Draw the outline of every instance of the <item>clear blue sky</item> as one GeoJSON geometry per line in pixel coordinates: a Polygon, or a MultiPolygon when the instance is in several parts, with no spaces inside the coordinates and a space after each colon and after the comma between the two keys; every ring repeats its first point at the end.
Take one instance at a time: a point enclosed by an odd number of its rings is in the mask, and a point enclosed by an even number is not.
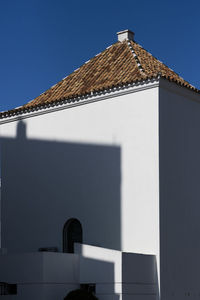
{"type": "Polygon", "coordinates": [[[0,80],[1,84],[0,103],[0,110],[6,110],[26,103],[40,94],[92,57],[117,40],[116,32],[129,28],[135,32],[135,40],[154,55],[182,76],[182,77],[200,89],[200,77],[199,73],[200,67],[200,0],[181,1],[133,0],[114,1],[104,0],[99,1],[91,0],[74,1],[70,0],[1,0],[0,5],[0,80]]]}

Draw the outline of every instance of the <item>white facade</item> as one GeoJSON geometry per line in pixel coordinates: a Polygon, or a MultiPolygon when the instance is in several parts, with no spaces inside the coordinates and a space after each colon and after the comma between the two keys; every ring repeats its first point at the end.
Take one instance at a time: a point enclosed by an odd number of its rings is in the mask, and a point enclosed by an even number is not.
{"type": "Polygon", "coordinates": [[[199,182],[200,174],[200,142],[199,138],[200,118],[200,96],[181,87],[171,84],[167,81],[163,81],[159,90],[159,112],[160,124],[159,128],[160,166],[160,223],[161,283],[161,295],[163,299],[184,299],[188,297],[195,300],[200,294],[199,284],[200,270],[200,243],[199,239],[200,227],[199,210],[200,212],[200,186],[199,182]]]}
{"type": "Polygon", "coordinates": [[[149,254],[158,254],[159,236],[159,206],[158,177],[158,86],[153,88],[96,102],[25,119],[1,125],[2,147],[2,158],[4,166],[2,197],[6,196],[7,200],[3,205],[3,209],[7,212],[3,217],[3,225],[2,247],[7,248],[9,252],[37,251],[38,247],[57,246],[61,251],[62,247],[62,229],[66,221],[71,217],[79,219],[83,227],[84,242],[118,250],[149,254]],[[12,222],[13,214],[20,214],[12,222]],[[19,205],[23,207],[22,211],[15,208],[19,205]]]}
{"type": "Polygon", "coordinates": [[[6,255],[0,255],[0,263],[1,267],[0,272],[0,282],[17,283],[17,295],[9,295],[1,296],[2,299],[9,299],[23,300],[27,299],[31,300],[42,299],[56,300],[63,299],[69,291],[79,288],[79,256],[74,254],[57,253],[39,252],[33,253],[14,254],[6,255]]]}
{"type": "MultiPolygon", "coordinates": [[[[193,299],[200,294],[198,280],[200,276],[200,267],[198,234],[200,230],[199,219],[199,196],[200,144],[199,140],[200,116],[199,95],[164,79],[154,81],[98,96],[94,96],[73,104],[60,106],[0,121],[2,173],[2,246],[8,254],[28,252],[35,252],[41,247],[57,247],[62,253],[62,232],[65,222],[72,217],[80,221],[83,228],[83,243],[104,248],[108,251],[127,252],[150,255],[155,255],[160,283],[162,299],[182,299],[189,295],[193,299]]],[[[143,299],[155,299],[157,293],[147,292],[143,299]]],[[[88,250],[92,260],[94,252],[88,250]]],[[[128,292],[124,292],[124,298],[128,292]]],[[[123,294],[122,289],[119,294],[123,294]]]]}
{"type": "MultiPolygon", "coordinates": [[[[138,293],[144,300],[149,299],[148,294],[151,295],[151,299],[158,300],[158,290],[157,269],[155,256],[151,255],[144,255],[129,253],[98,247],[77,244],[75,254],[63,253],[50,253],[46,252],[42,253],[37,252],[33,253],[0,255],[0,281],[13,282],[17,283],[17,295],[10,296],[11,299],[22,300],[28,299],[33,300],[39,299],[58,300],[63,299],[71,290],[78,289],[80,284],[95,283],[96,296],[100,299],[105,300],[122,300],[137,299],[138,293]]],[[[2,298],[7,299],[7,295],[2,298]]]]}

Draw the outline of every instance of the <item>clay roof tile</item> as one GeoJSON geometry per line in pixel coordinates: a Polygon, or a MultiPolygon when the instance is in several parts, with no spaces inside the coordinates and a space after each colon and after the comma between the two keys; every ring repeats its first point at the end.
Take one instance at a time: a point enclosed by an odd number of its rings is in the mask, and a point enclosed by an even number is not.
{"type": "Polygon", "coordinates": [[[106,49],[102,52],[91,59],[65,78],[43,93],[28,103],[20,107],[20,108],[0,113],[0,118],[6,117],[17,111],[23,111],[47,104],[52,104],[61,100],[73,98],[95,92],[101,91],[113,87],[117,87],[123,84],[138,82],[160,76],[199,93],[199,90],[194,87],[182,78],[176,73],[160,61],[153,56],[141,46],[134,41],[130,40],[126,40],[121,42],[119,41],[106,49]]]}

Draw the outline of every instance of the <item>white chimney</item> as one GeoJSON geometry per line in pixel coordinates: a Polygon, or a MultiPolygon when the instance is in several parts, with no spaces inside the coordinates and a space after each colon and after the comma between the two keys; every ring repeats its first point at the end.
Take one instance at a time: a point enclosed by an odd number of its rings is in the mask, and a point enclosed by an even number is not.
{"type": "Polygon", "coordinates": [[[121,41],[128,40],[132,40],[133,42],[134,38],[134,32],[131,31],[127,29],[128,30],[122,30],[124,31],[117,32],[118,37],[118,41],[123,42],[121,41]]]}

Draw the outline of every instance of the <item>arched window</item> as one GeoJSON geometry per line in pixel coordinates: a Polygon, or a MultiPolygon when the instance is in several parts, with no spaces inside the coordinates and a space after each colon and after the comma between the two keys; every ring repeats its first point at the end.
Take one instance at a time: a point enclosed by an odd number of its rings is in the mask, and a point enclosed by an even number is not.
{"type": "Polygon", "coordinates": [[[63,252],[68,253],[74,253],[74,243],[82,243],[82,227],[80,222],[79,221],[79,220],[72,218],[73,219],[69,219],[65,224],[63,228],[63,252]]]}

